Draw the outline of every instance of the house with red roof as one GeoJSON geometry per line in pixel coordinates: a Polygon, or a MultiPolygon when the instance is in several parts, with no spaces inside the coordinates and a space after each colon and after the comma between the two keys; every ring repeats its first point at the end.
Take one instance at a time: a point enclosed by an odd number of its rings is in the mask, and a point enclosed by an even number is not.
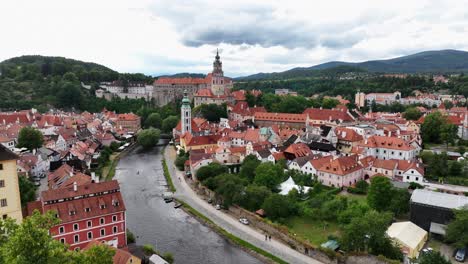
{"type": "Polygon", "coordinates": [[[257,126],[262,127],[270,127],[275,125],[281,128],[287,127],[297,129],[301,129],[305,128],[308,123],[308,118],[307,114],[278,113],[260,112],[255,112],[252,120],[257,126]]]}
{"type": "Polygon", "coordinates": [[[350,153],[353,147],[357,146],[363,139],[363,136],[353,129],[344,127],[336,127],[335,132],[338,141],[337,142],[337,149],[341,152],[346,153],[350,153]]]}
{"type": "Polygon", "coordinates": [[[411,160],[416,158],[419,153],[419,149],[400,138],[395,137],[379,136],[374,135],[366,139],[358,145],[360,147],[364,149],[364,154],[368,156],[372,156],[376,158],[386,160],[390,159],[407,160],[411,160]]]}
{"type": "Polygon", "coordinates": [[[359,180],[363,179],[363,166],[361,165],[357,156],[353,155],[354,156],[346,156],[335,158],[325,163],[317,169],[317,178],[322,184],[333,187],[347,187],[352,186],[358,182],[359,180]]]}
{"type": "Polygon", "coordinates": [[[127,245],[126,240],[126,208],[120,190],[119,184],[116,180],[105,182],[91,182],[80,186],[74,182],[71,187],[54,189],[41,192],[39,200],[27,204],[27,214],[30,215],[37,209],[40,213],[45,213],[49,211],[54,211],[57,217],[62,221],[49,229],[50,235],[55,239],[65,244],[69,245],[71,250],[77,250],[86,248],[91,241],[95,240],[112,246],[118,248],[123,248],[127,245]]]}
{"type": "Polygon", "coordinates": [[[339,124],[345,122],[353,122],[355,119],[349,112],[347,109],[334,109],[312,108],[308,108],[302,113],[308,116],[308,125],[314,126],[327,124],[330,125],[334,125],[339,124]]]}

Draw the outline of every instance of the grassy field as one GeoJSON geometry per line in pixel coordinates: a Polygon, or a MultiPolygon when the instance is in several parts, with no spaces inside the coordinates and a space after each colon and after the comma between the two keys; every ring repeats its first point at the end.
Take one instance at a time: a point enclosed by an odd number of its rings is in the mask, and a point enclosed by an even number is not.
{"type": "Polygon", "coordinates": [[[176,189],[173,183],[167,166],[166,161],[165,159],[162,160],[163,172],[165,177],[168,184],[169,188],[171,191],[171,192],[175,192],[176,190],[176,189]]]}
{"type": "Polygon", "coordinates": [[[290,233],[295,234],[300,237],[309,241],[313,245],[318,247],[321,244],[327,241],[330,234],[336,237],[340,235],[340,228],[336,223],[317,220],[306,217],[294,217],[287,220],[286,225],[288,226],[290,233]]]}

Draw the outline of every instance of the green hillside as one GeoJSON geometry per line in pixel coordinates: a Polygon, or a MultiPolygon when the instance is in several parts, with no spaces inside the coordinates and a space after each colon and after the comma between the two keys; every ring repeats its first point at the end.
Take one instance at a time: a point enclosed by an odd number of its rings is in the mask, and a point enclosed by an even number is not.
{"type": "Polygon", "coordinates": [[[17,57],[0,62],[0,110],[13,110],[28,109],[32,107],[37,108],[44,111],[52,107],[56,107],[68,109],[99,111],[104,107],[111,109],[121,108],[118,111],[127,111],[138,107],[145,103],[140,100],[119,100],[124,102],[108,102],[102,99],[95,98],[93,89],[97,87],[97,83],[104,81],[112,81],[118,79],[132,81],[150,81],[153,79],[142,74],[121,74],[106,67],[95,63],[84,62],[76,60],[60,57],[50,57],[34,55],[17,57]],[[92,84],[93,88],[89,91],[81,88],[81,82],[92,84]]]}

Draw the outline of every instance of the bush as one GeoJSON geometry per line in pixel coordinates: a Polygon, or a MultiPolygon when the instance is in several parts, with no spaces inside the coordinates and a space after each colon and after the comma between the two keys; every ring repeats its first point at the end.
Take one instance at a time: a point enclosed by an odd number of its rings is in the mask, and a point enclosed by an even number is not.
{"type": "Polygon", "coordinates": [[[142,248],[144,253],[144,254],[149,256],[156,253],[156,252],[151,244],[145,244],[145,246],[144,244],[142,248]]]}
{"type": "Polygon", "coordinates": [[[415,182],[410,182],[409,189],[415,190],[416,189],[422,189],[425,188],[421,185],[415,182]]]}
{"type": "Polygon", "coordinates": [[[174,263],[174,258],[172,254],[173,253],[167,252],[163,254],[162,257],[165,260],[171,264],[174,263]]]}
{"type": "Polygon", "coordinates": [[[128,229],[126,230],[127,240],[127,244],[131,244],[136,242],[136,240],[134,234],[128,229]]]}

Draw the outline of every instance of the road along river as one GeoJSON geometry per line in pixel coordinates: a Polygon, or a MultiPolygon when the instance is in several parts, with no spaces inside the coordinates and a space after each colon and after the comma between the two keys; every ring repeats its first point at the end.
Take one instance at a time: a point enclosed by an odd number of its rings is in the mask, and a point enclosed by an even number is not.
{"type": "Polygon", "coordinates": [[[161,153],[163,147],[157,147],[149,152],[142,152],[140,148],[136,148],[121,158],[117,166],[115,178],[120,182],[121,188],[127,211],[127,226],[137,238],[137,243],[141,245],[146,244],[152,244],[160,253],[170,252],[174,255],[175,263],[194,264],[204,263],[211,264],[256,264],[262,262],[235,246],[212,230],[199,222],[181,209],[173,209],[173,203],[164,203],[162,196],[167,190],[167,184],[164,176],[161,162],[163,157],[161,153]]]}

